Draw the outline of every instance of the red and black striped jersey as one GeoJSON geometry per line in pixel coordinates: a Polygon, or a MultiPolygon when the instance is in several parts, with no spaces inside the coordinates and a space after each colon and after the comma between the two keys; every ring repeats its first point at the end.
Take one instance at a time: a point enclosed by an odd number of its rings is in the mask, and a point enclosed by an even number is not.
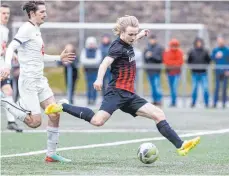
{"type": "Polygon", "coordinates": [[[136,72],[136,67],[135,56],[134,51],[132,46],[126,43],[118,37],[111,45],[109,49],[108,56],[114,59],[114,61],[111,65],[111,69],[112,79],[109,84],[110,87],[114,87],[128,91],[134,93],[134,84],[136,72]]]}

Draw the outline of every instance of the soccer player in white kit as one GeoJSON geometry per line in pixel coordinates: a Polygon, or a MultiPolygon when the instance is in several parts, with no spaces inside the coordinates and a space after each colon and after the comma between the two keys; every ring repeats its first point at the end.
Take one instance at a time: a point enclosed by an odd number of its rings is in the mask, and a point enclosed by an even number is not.
{"type": "MultiPolygon", "coordinates": [[[[10,7],[6,4],[1,4],[0,9],[1,18],[0,25],[0,35],[1,33],[0,42],[1,46],[0,47],[0,54],[1,52],[0,61],[0,67],[2,68],[4,67],[6,47],[8,42],[9,29],[6,26],[9,20],[10,14],[10,7]]],[[[1,80],[1,85],[0,90],[8,97],[13,99],[12,94],[13,96],[13,91],[11,85],[11,80],[7,77],[5,78],[7,79],[1,80]]],[[[15,130],[16,132],[20,132],[24,131],[22,129],[18,127],[17,123],[15,122],[15,118],[12,114],[7,111],[6,112],[6,116],[8,121],[7,128],[7,129],[11,130],[15,130]]]]}
{"type": "MultiPolygon", "coordinates": [[[[65,49],[60,56],[52,56],[44,54],[44,44],[41,35],[40,28],[39,26],[44,23],[44,21],[47,15],[46,12],[45,1],[28,1],[22,8],[28,13],[29,21],[24,23],[19,29],[13,40],[9,45],[7,49],[5,58],[6,62],[6,68],[1,72],[3,76],[8,71],[6,70],[11,68],[11,60],[13,53],[17,48],[18,52],[18,58],[20,65],[19,87],[20,99],[17,105],[8,99],[3,97],[0,104],[16,117],[25,123],[32,128],[36,128],[40,126],[42,119],[40,107],[44,109],[50,104],[55,103],[55,99],[52,91],[49,86],[47,79],[43,75],[44,61],[53,61],[60,60],[66,63],[71,63],[75,58],[75,53],[65,53],[65,49]]],[[[56,154],[56,150],[58,142],[59,136],[58,128],[59,124],[59,119],[60,115],[57,113],[49,116],[47,131],[48,140],[47,141],[47,151],[45,161],[48,162],[70,162],[70,160],[60,156],[56,154]]]]}

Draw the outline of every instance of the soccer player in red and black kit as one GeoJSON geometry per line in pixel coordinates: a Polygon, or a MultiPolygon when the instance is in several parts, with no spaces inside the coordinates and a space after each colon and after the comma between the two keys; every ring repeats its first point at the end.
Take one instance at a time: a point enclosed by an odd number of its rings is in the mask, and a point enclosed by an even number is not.
{"type": "Polygon", "coordinates": [[[182,156],[186,155],[189,151],[199,143],[200,137],[195,138],[187,141],[182,141],[175,131],[170,126],[166,120],[164,112],[162,110],[148,102],[134,93],[134,85],[136,70],[135,54],[132,46],[134,42],[143,37],[148,35],[149,30],[142,30],[139,34],[139,26],[138,19],[133,16],[125,16],[118,19],[115,27],[113,30],[118,37],[111,45],[108,54],[99,67],[97,79],[94,84],[94,88],[101,92],[104,76],[108,67],[111,66],[111,70],[112,78],[107,89],[100,109],[96,114],[90,109],[86,107],[81,107],[70,105],[65,103],[61,104],[51,104],[46,108],[45,113],[48,114],[59,112],[66,112],[78,118],[83,119],[95,126],[101,126],[110,118],[114,111],[119,109],[134,116],[142,116],[154,120],[160,133],[172,143],[177,149],[178,154],[182,156]]]}

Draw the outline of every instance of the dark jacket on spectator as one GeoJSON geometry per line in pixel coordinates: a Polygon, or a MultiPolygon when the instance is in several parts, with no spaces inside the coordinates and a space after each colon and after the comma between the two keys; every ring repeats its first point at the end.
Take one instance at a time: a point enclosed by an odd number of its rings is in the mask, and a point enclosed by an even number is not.
{"type": "Polygon", "coordinates": [[[110,43],[108,44],[101,44],[100,48],[101,50],[102,55],[102,59],[103,59],[107,56],[109,48],[110,48],[110,43]]]}
{"type": "MultiPolygon", "coordinates": [[[[145,64],[161,64],[163,60],[162,55],[163,57],[164,48],[158,44],[152,45],[148,44],[148,46],[146,50],[145,48],[144,54],[144,58],[145,64]]],[[[159,68],[160,69],[154,68],[148,68],[145,70],[149,73],[160,73],[161,69],[159,68]]]]}
{"type": "MultiPolygon", "coordinates": [[[[204,47],[204,41],[200,38],[196,38],[194,42],[194,48],[189,51],[188,56],[188,64],[206,64],[206,67],[210,63],[211,59],[208,52],[204,47]],[[202,44],[202,47],[198,48],[197,45],[196,45],[199,40],[202,44]]],[[[204,68],[202,69],[192,69],[191,68],[192,72],[197,73],[201,73],[206,72],[206,69],[208,68],[204,68]]]]}

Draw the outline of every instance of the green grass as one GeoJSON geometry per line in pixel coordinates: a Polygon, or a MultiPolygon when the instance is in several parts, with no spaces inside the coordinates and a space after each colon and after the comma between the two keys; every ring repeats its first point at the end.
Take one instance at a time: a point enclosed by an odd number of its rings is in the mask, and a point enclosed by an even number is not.
{"type": "MultiPolygon", "coordinates": [[[[136,154],[140,143],[130,144],[115,146],[65,151],[60,152],[60,154],[68,158],[72,159],[73,162],[68,164],[54,163],[45,164],[44,160],[44,154],[33,156],[5,158],[2,158],[1,162],[2,166],[1,174],[6,175],[33,175],[37,174],[42,175],[123,175],[154,175],[163,174],[167,175],[172,174],[181,174],[185,175],[192,174],[192,175],[209,174],[215,175],[222,174],[226,175],[229,174],[229,159],[228,155],[229,141],[228,143],[229,135],[227,134],[203,136],[202,137],[200,145],[196,148],[186,157],[181,157],[177,155],[174,147],[166,140],[152,142],[158,147],[160,153],[159,158],[153,165],[145,165],[138,160],[136,154]]],[[[59,147],[65,147],[85,145],[120,141],[125,140],[154,137],[158,135],[158,133],[154,134],[148,133],[106,133],[100,134],[94,133],[90,134],[80,133],[62,133],[59,147]]],[[[46,142],[46,134],[44,133],[25,134],[3,133],[2,136],[2,155],[8,154],[29,152],[30,151],[43,150],[46,142]]]]}

